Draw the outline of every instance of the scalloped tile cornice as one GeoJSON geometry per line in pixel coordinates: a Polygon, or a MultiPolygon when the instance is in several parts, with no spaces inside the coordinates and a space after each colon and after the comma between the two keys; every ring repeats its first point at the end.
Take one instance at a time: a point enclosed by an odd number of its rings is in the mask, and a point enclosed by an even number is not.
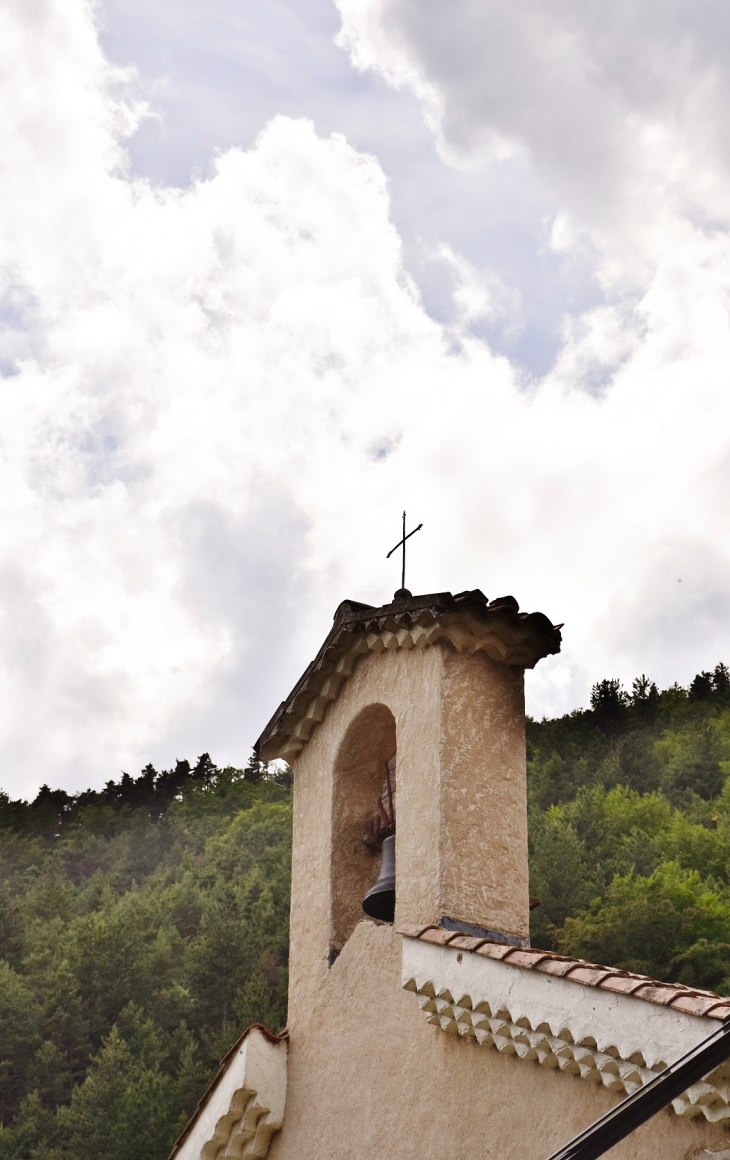
{"type": "MultiPolygon", "coordinates": [[[[446,944],[425,940],[402,929],[405,936],[403,946],[403,987],[414,993],[429,1022],[448,1034],[474,1040],[483,1046],[602,1085],[620,1093],[630,1094],[718,1027],[729,1007],[715,995],[712,1013],[696,1015],[652,998],[605,989],[584,975],[609,975],[608,969],[594,968],[563,959],[576,973],[569,977],[544,972],[523,960],[527,955],[548,962],[553,957],[491,943],[492,954],[471,953],[457,941],[446,944]]],[[[702,1116],[710,1122],[730,1121],[730,1060],[674,1100],[672,1106],[677,1115],[702,1116]]]]}
{"type": "Polygon", "coordinates": [[[362,657],[370,653],[428,647],[440,641],[448,642],[457,651],[472,653],[483,650],[495,662],[530,669],[543,657],[561,650],[560,626],[555,626],[541,613],[520,613],[518,603],[512,596],[489,602],[479,590],[457,594],[444,593],[398,600],[377,609],[348,600],[342,603],[336,612],[333,628],[317,655],[257,741],[255,748],[262,759],[282,758],[290,761],[300,752],[362,657]]]}
{"type": "Polygon", "coordinates": [[[287,1035],[275,1036],[259,1024],[254,1024],[247,1029],[222,1060],[220,1070],[199,1103],[195,1113],[176,1143],[169,1160],[261,1160],[267,1155],[272,1137],[281,1127],[285,1110],[287,1078],[287,1035]]]}

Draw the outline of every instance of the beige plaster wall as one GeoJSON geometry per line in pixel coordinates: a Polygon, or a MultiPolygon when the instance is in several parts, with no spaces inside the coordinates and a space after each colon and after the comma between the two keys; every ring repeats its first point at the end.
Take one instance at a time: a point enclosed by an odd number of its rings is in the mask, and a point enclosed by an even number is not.
{"type": "MultiPolygon", "coordinates": [[[[328,953],[346,903],[340,892],[331,890],[330,869],[337,866],[341,852],[333,849],[333,817],[339,817],[342,806],[334,792],[334,771],[338,760],[353,777],[357,774],[356,763],[351,763],[345,750],[348,728],[372,705],[386,706],[395,720],[397,752],[397,855],[398,873],[396,918],[417,915],[413,921],[435,921],[440,900],[438,873],[438,792],[439,771],[442,649],[434,648],[369,655],[362,660],[296,762],[295,777],[288,1027],[297,1028],[301,1011],[308,1011],[328,977],[328,953]],[[409,867],[407,876],[400,873],[400,866],[409,867]]],[[[379,729],[372,746],[379,757],[382,737],[379,729]]],[[[377,856],[370,853],[373,881],[377,873],[377,856]]],[[[369,755],[356,744],[357,755],[367,765],[369,755]]],[[[374,797],[361,820],[363,827],[375,803],[374,797]]]]}
{"type": "MultiPolygon", "coordinates": [[[[362,921],[333,965],[309,1011],[301,1010],[290,1039],[287,1105],[282,1132],[272,1141],[269,1160],[354,1160],[363,1156],[376,1160],[463,1160],[543,1160],[617,1102],[610,1093],[581,1079],[491,1051],[427,1024],[412,995],[401,990],[401,939],[391,927],[362,921]]],[[[728,1136],[722,1128],[664,1111],[609,1153],[611,1160],[685,1160],[694,1150],[727,1148],[728,1136]]]]}
{"type": "Polygon", "coordinates": [[[444,649],[442,688],[440,874],[441,914],[526,938],[529,934],[529,891],[523,669],[496,664],[480,652],[469,655],[444,649]]]}
{"type": "Polygon", "coordinates": [[[295,786],[290,973],[290,1024],[296,1024],[299,1001],[306,1006],[326,974],[329,947],[339,949],[358,916],[362,896],[377,874],[378,858],[359,844],[358,835],[375,805],[382,762],[397,745],[396,921],[437,922],[444,916],[525,937],[529,929],[523,690],[523,670],[494,663],[482,653],[468,655],[442,642],[432,647],[370,654],[362,660],[295,763],[295,786]],[[359,727],[364,715],[373,717],[369,732],[359,727]]]}

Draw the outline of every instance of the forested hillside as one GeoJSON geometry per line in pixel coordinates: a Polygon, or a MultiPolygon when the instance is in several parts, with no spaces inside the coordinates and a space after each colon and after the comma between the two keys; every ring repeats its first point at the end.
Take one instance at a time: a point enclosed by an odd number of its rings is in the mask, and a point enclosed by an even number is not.
{"type": "Polygon", "coordinates": [[[216,769],[206,753],[192,769],[186,761],[159,775],[149,765],[137,780],[126,776],[103,791],[74,797],[44,789],[30,806],[0,797],[0,1116],[0,1158],[11,1160],[163,1160],[217,1068],[218,1061],[249,1022],[262,1021],[276,1031],[285,1025],[286,1005],[291,809],[290,774],[272,773],[253,759],[246,770],[216,769]]]}
{"type": "MultiPolygon", "coordinates": [[[[163,1160],[228,1048],[251,1021],[279,1030],[285,1022],[291,810],[290,774],[251,760],[245,769],[217,769],[206,753],[197,762],[108,783],[104,790],[74,796],[44,788],[31,804],[0,800],[0,1160],[163,1160]]],[[[609,679],[594,686],[590,708],[553,721],[527,722],[532,893],[544,900],[532,916],[534,945],[729,993],[730,981],[730,673],[721,665],[691,682],[661,692],[643,676],[627,691],[609,679]]]]}
{"type": "Polygon", "coordinates": [[[579,711],[560,719],[528,724],[528,784],[531,856],[531,892],[544,900],[532,916],[532,944],[662,978],[730,993],[730,673],[722,663],[711,673],[698,673],[688,690],[676,685],[660,693],[646,677],[636,679],[630,692],[608,679],[593,687],[590,711],[579,711]]]}

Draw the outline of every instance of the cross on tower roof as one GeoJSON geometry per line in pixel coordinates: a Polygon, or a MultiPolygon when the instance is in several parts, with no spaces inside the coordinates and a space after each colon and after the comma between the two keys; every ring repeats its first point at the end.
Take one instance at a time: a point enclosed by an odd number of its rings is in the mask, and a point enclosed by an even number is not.
{"type": "Polygon", "coordinates": [[[402,579],[401,588],[394,595],[394,599],[405,599],[410,598],[411,594],[405,587],[406,544],[407,539],[421,529],[423,525],[420,524],[406,535],[406,512],[403,511],[402,519],[403,525],[403,531],[401,540],[387,553],[386,560],[400,547],[402,548],[402,579]]]}

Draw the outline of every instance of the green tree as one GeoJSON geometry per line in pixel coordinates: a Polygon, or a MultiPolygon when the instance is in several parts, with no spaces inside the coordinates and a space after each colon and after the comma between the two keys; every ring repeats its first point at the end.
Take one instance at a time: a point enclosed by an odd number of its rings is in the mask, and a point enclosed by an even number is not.
{"type": "Polygon", "coordinates": [[[685,870],[673,863],[664,863],[648,877],[632,874],[616,877],[608,888],[605,896],[579,915],[567,919],[557,939],[558,946],[563,953],[657,977],[670,977],[681,969],[683,980],[702,987],[693,957],[681,959],[682,954],[703,940],[714,946],[730,942],[730,901],[704,882],[695,870],[685,870]]]}
{"type": "Polygon", "coordinates": [[[591,692],[591,709],[596,723],[603,732],[612,734],[621,728],[627,719],[627,712],[629,705],[629,699],[619,680],[615,679],[605,679],[593,685],[591,692]]]}
{"type": "Polygon", "coordinates": [[[705,720],[693,729],[685,729],[675,737],[674,748],[664,780],[667,792],[677,801],[687,800],[687,795],[695,794],[706,801],[720,794],[724,779],[721,763],[724,753],[723,744],[717,721],[705,720]]]}
{"type": "Polygon", "coordinates": [[[115,1025],[92,1063],[83,1084],[75,1090],[70,1105],[59,1110],[55,1126],[55,1145],[62,1160],[140,1160],[164,1160],[184,1120],[175,1077],[162,1070],[160,1059],[149,1053],[134,1051],[115,1025]]]}
{"type": "Polygon", "coordinates": [[[690,701],[705,701],[711,699],[713,692],[713,674],[707,671],[703,671],[694,677],[689,688],[689,697],[690,701]]]}
{"type": "Polygon", "coordinates": [[[656,715],[659,703],[659,694],[656,684],[643,674],[633,680],[630,698],[630,704],[635,714],[639,719],[644,721],[653,719],[656,715]]]}
{"type": "MultiPolygon", "coordinates": [[[[34,802],[13,801],[0,792],[0,1003],[0,1160],[81,1160],[92,1155],[109,1160],[166,1158],[177,1133],[217,1069],[218,1059],[251,1021],[279,1030],[286,1014],[291,816],[291,770],[253,757],[245,768],[219,767],[204,753],[193,766],[185,760],[159,772],[152,766],[74,796],[43,789],[34,802]]],[[[730,678],[723,664],[712,672],[710,695],[697,696],[676,684],[660,692],[645,675],[634,680],[628,695],[615,679],[595,683],[591,707],[553,720],[527,721],[531,893],[544,900],[532,917],[532,944],[702,987],[730,991],[730,678]]]]}
{"type": "Polygon", "coordinates": [[[723,663],[719,663],[714,669],[712,677],[712,683],[713,691],[717,696],[725,698],[730,694],[730,669],[723,663]]]}
{"type": "Polygon", "coordinates": [[[0,1123],[7,1124],[12,1119],[20,1099],[25,1092],[25,1075],[39,1043],[39,1031],[33,993],[26,980],[5,961],[0,959],[0,1123]]]}
{"type": "Polygon", "coordinates": [[[53,1139],[55,1127],[53,1114],[44,1107],[38,1091],[32,1090],[21,1100],[16,1114],[11,1125],[0,1128],[0,1160],[57,1160],[49,1151],[49,1142],[53,1139]]]}
{"type": "Polygon", "coordinates": [[[556,931],[575,910],[588,905],[597,888],[590,871],[585,848],[574,828],[559,809],[553,808],[538,817],[531,827],[530,858],[530,894],[541,899],[541,905],[531,916],[531,936],[534,944],[546,949],[552,949],[556,931]]]}

